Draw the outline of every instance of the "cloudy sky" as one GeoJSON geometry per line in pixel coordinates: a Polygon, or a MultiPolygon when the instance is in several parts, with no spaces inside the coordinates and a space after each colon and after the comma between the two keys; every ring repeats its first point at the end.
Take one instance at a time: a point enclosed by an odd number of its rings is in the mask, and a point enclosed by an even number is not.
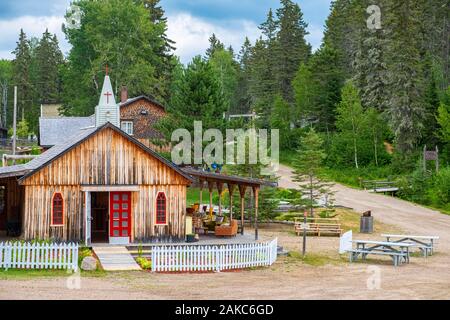
{"type": "MultiPolygon", "coordinates": [[[[168,16],[169,28],[168,35],[177,42],[177,49],[176,54],[180,56],[182,61],[186,63],[194,56],[198,54],[203,54],[208,45],[208,37],[214,32],[227,45],[231,45],[238,51],[246,35],[253,41],[259,36],[258,25],[264,21],[269,8],[277,8],[280,0],[162,0],[161,2],[168,16]]],[[[12,52],[15,47],[20,28],[24,29],[28,36],[40,36],[48,28],[52,33],[56,33],[60,41],[63,52],[66,53],[70,50],[70,46],[65,40],[61,30],[65,12],[71,0],[0,0],[0,58],[12,59],[12,52]]],[[[323,32],[323,25],[328,14],[331,0],[297,0],[303,10],[310,34],[307,39],[315,50],[320,44],[323,32]]]]}

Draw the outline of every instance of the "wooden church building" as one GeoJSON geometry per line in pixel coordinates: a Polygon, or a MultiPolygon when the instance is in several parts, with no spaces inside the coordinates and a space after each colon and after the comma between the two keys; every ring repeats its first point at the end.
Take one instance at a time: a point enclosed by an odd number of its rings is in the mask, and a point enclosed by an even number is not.
{"type": "Polygon", "coordinates": [[[184,239],[185,233],[186,189],[192,182],[192,176],[186,173],[177,166],[162,157],[138,140],[120,129],[120,106],[115,100],[109,76],[106,75],[95,117],[95,124],[82,130],[53,147],[28,163],[0,168],[0,232],[13,232],[15,227],[22,239],[51,239],[59,241],[76,241],[90,243],[94,241],[116,244],[124,244],[148,239],[170,237],[184,239]]]}

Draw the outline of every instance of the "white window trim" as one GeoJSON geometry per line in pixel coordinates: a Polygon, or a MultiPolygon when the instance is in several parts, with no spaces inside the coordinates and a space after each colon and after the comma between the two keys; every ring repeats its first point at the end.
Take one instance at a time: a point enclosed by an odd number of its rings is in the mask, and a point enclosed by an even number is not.
{"type": "Polygon", "coordinates": [[[134,125],[133,121],[121,121],[121,127],[122,131],[126,132],[128,135],[133,136],[134,134],[134,125]],[[128,129],[131,128],[131,133],[128,132],[128,129]],[[128,127],[129,125],[131,127],[128,127]],[[126,125],[127,127],[125,127],[126,125]]]}

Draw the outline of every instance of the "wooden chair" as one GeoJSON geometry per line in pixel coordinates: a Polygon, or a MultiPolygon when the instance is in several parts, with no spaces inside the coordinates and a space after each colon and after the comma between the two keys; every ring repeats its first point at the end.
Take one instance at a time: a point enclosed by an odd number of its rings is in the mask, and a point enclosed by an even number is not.
{"type": "Polygon", "coordinates": [[[222,236],[235,236],[237,235],[238,227],[238,221],[236,220],[232,220],[230,223],[230,225],[226,225],[216,226],[215,229],[215,235],[219,237],[222,236]]]}

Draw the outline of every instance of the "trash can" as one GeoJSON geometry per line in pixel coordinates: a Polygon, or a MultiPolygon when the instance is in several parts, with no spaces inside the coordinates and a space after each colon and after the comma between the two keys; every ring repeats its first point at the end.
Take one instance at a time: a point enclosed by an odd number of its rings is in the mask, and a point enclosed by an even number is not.
{"type": "Polygon", "coordinates": [[[366,211],[368,212],[364,212],[360,220],[360,233],[365,233],[369,234],[373,233],[373,216],[371,215],[371,211],[366,211]]]}

